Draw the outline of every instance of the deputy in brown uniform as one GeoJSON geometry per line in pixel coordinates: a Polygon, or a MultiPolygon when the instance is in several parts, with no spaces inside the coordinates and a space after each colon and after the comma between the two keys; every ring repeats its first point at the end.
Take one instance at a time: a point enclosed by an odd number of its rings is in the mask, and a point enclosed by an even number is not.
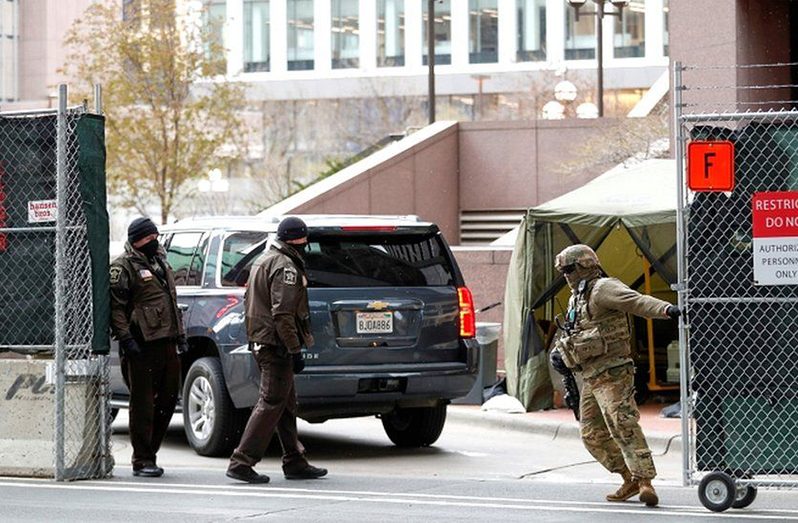
{"type": "Polygon", "coordinates": [[[156,456],[175,408],[179,388],[180,365],[177,353],[187,349],[181,312],[178,308],[173,273],[158,242],[158,229],[149,218],[138,218],[129,225],[125,253],[112,262],[110,269],[111,299],[111,325],[114,337],[118,340],[122,375],[130,392],[129,409],[129,431],[133,450],[132,463],[134,476],[155,477],[163,476],[163,469],[157,466],[156,456]]]}
{"type": "Polygon", "coordinates": [[[657,506],[658,497],[651,483],[656,473],[650,450],[639,423],[639,413],[634,397],[634,365],[631,356],[631,337],[627,313],[648,318],[679,318],[679,308],[667,302],[636,292],[618,280],[606,276],[593,249],[585,245],[574,245],[563,250],[555,259],[555,266],[564,276],[572,292],[563,332],[556,342],[555,349],[569,368],[581,374],[583,384],[580,396],[580,428],[583,442],[589,452],[609,471],[621,474],[624,482],[618,491],[605,497],[609,501],[624,501],[638,494],[646,506],[657,506]]]}
{"type": "Polygon", "coordinates": [[[307,227],[300,218],[288,217],[281,221],[278,227],[277,237],[260,257],[254,262],[245,293],[246,325],[250,347],[259,367],[261,375],[258,401],[252,412],[238,446],[232,454],[226,476],[250,483],[267,483],[270,477],[255,472],[252,467],[260,461],[276,428],[283,451],[282,466],[285,479],[312,479],[325,476],[328,470],[310,465],[305,457],[305,450],[298,439],[296,421],[297,406],[294,375],[305,368],[301,353],[302,346],[311,347],[313,343],[310,327],[306,276],[302,255],[307,245],[307,227]]]}

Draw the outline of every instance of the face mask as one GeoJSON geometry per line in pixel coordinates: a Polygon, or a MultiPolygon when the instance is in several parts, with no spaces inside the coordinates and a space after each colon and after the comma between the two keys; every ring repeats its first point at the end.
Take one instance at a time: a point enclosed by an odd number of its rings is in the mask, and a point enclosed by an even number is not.
{"type": "Polygon", "coordinates": [[[297,252],[300,256],[302,256],[307,252],[308,244],[309,243],[304,243],[302,244],[292,244],[293,247],[297,252]]]}
{"type": "Polygon", "coordinates": [[[564,274],[565,279],[571,289],[574,290],[578,287],[579,282],[583,280],[590,280],[601,275],[599,268],[585,268],[577,265],[575,270],[569,274],[564,274]]]}
{"type": "Polygon", "coordinates": [[[153,257],[158,253],[159,243],[157,239],[153,239],[138,248],[138,250],[144,254],[149,258],[153,257]]]}

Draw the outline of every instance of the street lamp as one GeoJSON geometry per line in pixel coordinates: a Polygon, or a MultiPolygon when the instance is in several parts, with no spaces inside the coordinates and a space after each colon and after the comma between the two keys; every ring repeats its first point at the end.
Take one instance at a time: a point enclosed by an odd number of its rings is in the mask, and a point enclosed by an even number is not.
{"type": "Polygon", "coordinates": [[[561,103],[568,104],[574,101],[577,96],[577,88],[573,83],[567,80],[562,80],[555,85],[554,91],[555,99],[561,103]]]}
{"type": "Polygon", "coordinates": [[[429,118],[428,116],[429,125],[435,123],[436,116],[435,101],[435,33],[435,0],[428,0],[427,5],[428,16],[427,23],[427,45],[428,67],[428,104],[429,118]]]}
{"type": "MultiPolygon", "coordinates": [[[[560,120],[573,114],[570,109],[577,97],[578,91],[575,85],[571,82],[567,80],[562,80],[555,85],[554,94],[555,99],[546,103],[542,108],[542,118],[548,120],[560,120]]],[[[578,105],[575,110],[576,117],[583,119],[597,118],[598,112],[596,105],[590,102],[585,102],[578,105]]]]}
{"type": "MultiPolygon", "coordinates": [[[[629,0],[592,0],[595,5],[596,11],[583,14],[596,15],[596,24],[597,46],[596,50],[597,60],[597,97],[598,117],[604,117],[603,98],[603,19],[605,15],[610,16],[618,16],[621,20],[623,8],[628,5],[629,0]],[[604,3],[610,3],[617,8],[618,12],[605,12],[604,7],[604,3]]],[[[580,9],[586,4],[586,0],[567,0],[570,6],[574,8],[575,16],[575,21],[579,20],[580,9]]]]}

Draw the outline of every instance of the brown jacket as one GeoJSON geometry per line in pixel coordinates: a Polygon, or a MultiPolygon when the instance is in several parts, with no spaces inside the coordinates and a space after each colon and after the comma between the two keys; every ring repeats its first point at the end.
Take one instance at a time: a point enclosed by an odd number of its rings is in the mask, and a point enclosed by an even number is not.
{"type": "Polygon", "coordinates": [[[305,268],[301,258],[293,247],[278,240],[273,240],[269,247],[253,264],[245,295],[246,321],[248,340],[262,345],[283,347],[291,353],[298,353],[303,345],[309,347],[313,345],[313,339],[311,333],[305,268]]]}
{"type": "Polygon", "coordinates": [[[114,260],[110,267],[111,303],[111,326],[114,337],[121,341],[132,337],[138,342],[146,342],[167,338],[176,338],[184,333],[182,314],[178,308],[173,271],[166,261],[164,252],[161,248],[153,263],[143,254],[127,243],[125,247],[125,253],[114,260]],[[156,271],[156,263],[162,269],[156,271]]]}
{"type": "Polygon", "coordinates": [[[615,278],[598,278],[588,281],[584,292],[574,291],[569,302],[569,309],[575,311],[576,321],[570,336],[564,335],[558,341],[558,349],[567,365],[582,373],[583,378],[590,378],[608,369],[632,362],[631,353],[631,337],[627,314],[650,318],[668,319],[666,310],[670,303],[639,293],[615,278]]]}

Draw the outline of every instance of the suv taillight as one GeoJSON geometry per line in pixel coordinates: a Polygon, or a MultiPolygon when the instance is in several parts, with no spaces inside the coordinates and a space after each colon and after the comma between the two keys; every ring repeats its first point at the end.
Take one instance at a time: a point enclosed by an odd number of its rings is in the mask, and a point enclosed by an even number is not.
{"type": "Polygon", "coordinates": [[[475,336],[476,332],[476,325],[473,299],[471,291],[466,287],[460,287],[457,289],[458,293],[459,306],[460,328],[460,336],[463,338],[471,338],[475,336]]]}

